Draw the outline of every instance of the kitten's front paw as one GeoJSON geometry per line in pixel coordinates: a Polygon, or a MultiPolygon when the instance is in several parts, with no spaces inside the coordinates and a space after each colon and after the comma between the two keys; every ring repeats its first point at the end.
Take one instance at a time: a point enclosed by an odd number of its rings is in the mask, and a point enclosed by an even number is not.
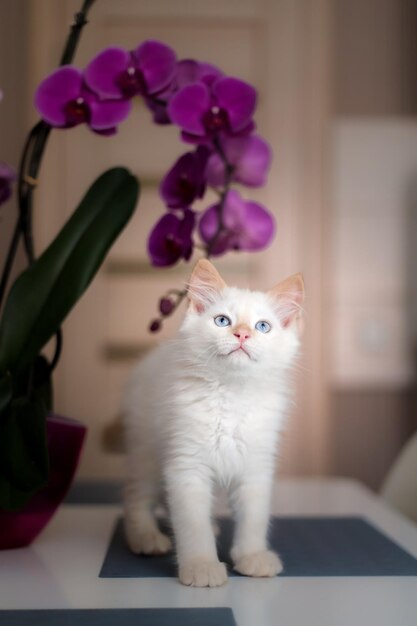
{"type": "Polygon", "coordinates": [[[127,531],[127,540],[130,548],[135,554],[156,555],[164,555],[172,549],[172,544],[170,538],[159,531],[149,531],[141,532],[137,531],[127,531]]]}
{"type": "Polygon", "coordinates": [[[267,551],[263,551],[248,555],[243,556],[237,559],[234,564],[234,569],[243,575],[255,577],[273,577],[283,571],[283,565],[277,554],[271,551],[267,551]]]}
{"type": "Polygon", "coordinates": [[[224,585],[227,581],[227,572],[225,564],[218,561],[209,561],[201,558],[179,565],[179,579],[181,583],[188,586],[203,587],[215,587],[224,585]]]}

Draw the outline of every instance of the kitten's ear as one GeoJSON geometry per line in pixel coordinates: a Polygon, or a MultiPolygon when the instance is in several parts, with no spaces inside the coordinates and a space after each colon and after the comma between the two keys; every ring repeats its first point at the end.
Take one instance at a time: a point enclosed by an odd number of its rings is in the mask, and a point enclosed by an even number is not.
{"type": "Polygon", "coordinates": [[[194,268],[188,284],[188,293],[190,308],[196,312],[200,313],[210,304],[214,302],[226,286],[225,282],[212,264],[206,259],[200,259],[194,268]]]}
{"type": "Polygon", "coordinates": [[[304,298],[304,283],[302,273],[297,273],[282,281],[267,292],[274,302],[276,311],[283,327],[285,328],[289,326],[296,320],[300,332],[302,329],[302,323],[301,319],[303,310],[302,305],[304,298]]]}

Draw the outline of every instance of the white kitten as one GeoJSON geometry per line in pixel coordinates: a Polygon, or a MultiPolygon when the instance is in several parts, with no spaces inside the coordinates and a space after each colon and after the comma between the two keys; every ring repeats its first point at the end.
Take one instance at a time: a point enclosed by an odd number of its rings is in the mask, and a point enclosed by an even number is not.
{"type": "Polygon", "coordinates": [[[128,461],[128,480],[125,492],[125,528],[130,547],[135,553],[162,554],[171,549],[171,541],[158,528],[153,512],[163,489],[166,493],[175,539],[180,581],[186,585],[203,586],[219,586],[227,581],[226,567],[218,559],[211,519],[212,488],[215,483],[227,488],[236,520],[236,528],[231,555],[236,571],[251,576],[274,576],[283,569],[278,556],[267,548],[267,533],[275,456],[288,399],[288,371],[294,361],[299,343],[298,324],[303,296],[303,280],[299,273],[265,293],[228,287],[208,260],[200,260],[194,269],[189,286],[189,307],[180,331],[175,339],[157,348],[139,363],[128,386],[124,404],[128,461]]]}

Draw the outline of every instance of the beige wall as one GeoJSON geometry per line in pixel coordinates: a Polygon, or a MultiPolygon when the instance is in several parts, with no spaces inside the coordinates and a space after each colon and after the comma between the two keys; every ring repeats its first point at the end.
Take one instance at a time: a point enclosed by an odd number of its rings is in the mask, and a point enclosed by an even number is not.
{"type": "Polygon", "coordinates": [[[413,0],[334,0],[335,76],[335,115],[345,116],[370,115],[374,116],[393,115],[415,115],[417,111],[417,89],[416,70],[417,48],[417,3],[413,0]]]}
{"type": "Polygon", "coordinates": [[[417,427],[417,414],[415,400],[416,375],[412,352],[410,302],[416,299],[415,271],[407,271],[407,249],[417,245],[416,218],[410,219],[416,208],[414,191],[417,183],[417,82],[416,78],[417,40],[417,3],[412,0],[334,0],[334,101],[332,143],[332,181],[333,195],[332,218],[332,290],[333,305],[331,347],[334,356],[330,389],[331,405],[330,430],[331,453],[330,472],[356,477],[377,489],[404,442],[417,427]]]}

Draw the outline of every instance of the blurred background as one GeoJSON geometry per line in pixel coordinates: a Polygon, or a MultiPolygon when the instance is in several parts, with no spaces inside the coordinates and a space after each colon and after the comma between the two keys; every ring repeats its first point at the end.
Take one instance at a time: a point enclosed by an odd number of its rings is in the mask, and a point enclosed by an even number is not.
{"type": "MultiPolygon", "coordinates": [[[[229,283],[264,289],[297,270],[304,272],[307,295],[303,355],[297,370],[297,403],[291,415],[280,460],[281,474],[350,476],[378,490],[399,450],[417,428],[415,351],[417,330],[417,36],[417,3],[412,0],[210,0],[96,0],[75,59],[80,67],[108,44],[133,48],[144,39],[157,38],[172,46],[182,58],[192,57],[219,65],[225,72],[253,83],[260,93],[256,119],[260,133],[271,143],[275,156],[266,188],[244,194],[264,202],[277,218],[277,236],[271,248],[258,255],[230,254],[216,263],[229,283]]],[[[178,155],[186,151],[175,128],[153,126],[146,108],[139,104],[114,138],[96,136],[85,127],[53,132],[41,172],[35,207],[35,243],[39,253],[51,240],[96,176],[112,165],[126,165],[142,180],[142,196],[135,216],[110,253],[98,277],[64,325],[64,351],[55,377],[56,411],[79,419],[90,427],[79,476],[86,479],[119,479],[123,472],[123,453],[117,450],[117,419],[123,386],[135,359],[164,337],[172,335],[183,314],[179,311],[159,336],[151,336],[146,327],[156,313],[158,297],[169,287],[182,287],[191,268],[185,264],[168,270],[151,269],[145,252],[147,234],[164,209],[158,193],[159,180],[178,155]]],[[[25,135],[37,118],[31,99],[38,82],[56,67],[73,16],[81,0],[0,0],[0,85],[5,95],[0,107],[0,159],[16,167],[25,135]]],[[[0,263],[4,257],[16,212],[13,200],[2,207],[0,215],[0,263]]]]}

